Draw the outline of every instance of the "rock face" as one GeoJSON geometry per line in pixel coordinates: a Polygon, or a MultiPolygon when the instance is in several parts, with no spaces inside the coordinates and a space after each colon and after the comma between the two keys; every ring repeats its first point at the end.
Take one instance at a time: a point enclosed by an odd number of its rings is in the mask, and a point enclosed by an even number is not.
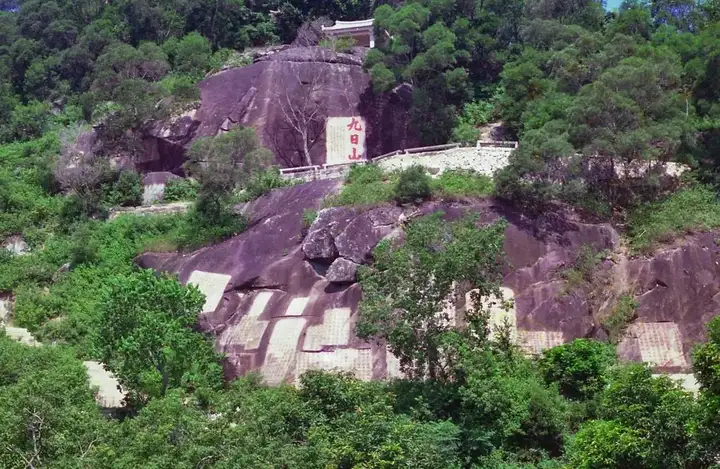
{"type": "Polygon", "coordinates": [[[143,205],[151,205],[162,200],[163,198],[166,185],[171,180],[181,178],[170,172],[165,171],[161,172],[153,172],[146,174],[143,180],[143,205]]]}
{"type": "Polygon", "coordinates": [[[255,127],[264,144],[275,152],[278,163],[284,166],[303,165],[299,136],[289,123],[282,102],[290,98],[295,107],[305,105],[319,111],[309,126],[311,156],[313,164],[325,164],[325,121],[327,117],[362,116],[368,124],[366,135],[368,155],[375,156],[400,148],[416,147],[417,139],[407,124],[412,91],[406,86],[381,96],[373,96],[368,75],[362,68],[362,56],[338,53],[319,47],[294,47],[258,57],[254,63],[246,67],[231,69],[209,77],[200,83],[202,105],[193,118],[200,122],[196,136],[210,136],[238,125],[255,127]],[[312,86],[315,91],[307,93],[312,86]]]}
{"type": "MultiPolygon", "coordinates": [[[[632,295],[639,306],[618,349],[625,359],[650,361],[659,371],[678,372],[688,370],[691,347],[704,337],[704,325],[720,308],[720,250],[711,233],[690,237],[681,246],[665,249],[651,258],[630,258],[623,253],[618,233],[611,225],[583,223],[566,214],[551,213],[533,220],[494,200],[446,203],[430,202],[417,209],[405,209],[389,205],[367,209],[339,207],[320,210],[311,227],[303,228],[302,211],[320,208],[324,198],[337,190],[336,182],[324,180],[277,190],[243,208],[251,223],[247,231],[223,243],[188,254],[146,254],[137,259],[141,266],[178,273],[181,281],[196,284],[208,297],[199,322],[203,329],[216,335],[216,350],[227,355],[226,370],[230,377],[258,369],[269,383],[293,382],[308,368],[352,370],[360,378],[369,379],[400,375],[399,363],[382,344],[363,343],[354,334],[361,292],[355,276],[359,264],[371,262],[373,249],[382,239],[402,236],[401,226],[409,215],[417,216],[442,211],[448,220],[470,213],[479,216],[478,224],[507,219],[505,238],[506,261],[503,290],[507,299],[514,299],[514,308],[508,312],[492,311],[493,322],[509,318],[517,344],[531,354],[579,337],[608,338],[601,321],[613,309],[621,295],[632,295]],[[568,284],[564,275],[585,247],[606,253],[592,284],[576,286],[568,284]]],[[[459,313],[465,307],[462,300],[456,306],[459,313]]]]}
{"type": "Polygon", "coordinates": [[[345,258],[338,258],[332,263],[327,272],[326,277],[330,282],[339,283],[354,283],[357,279],[357,274],[359,265],[345,258]]]}

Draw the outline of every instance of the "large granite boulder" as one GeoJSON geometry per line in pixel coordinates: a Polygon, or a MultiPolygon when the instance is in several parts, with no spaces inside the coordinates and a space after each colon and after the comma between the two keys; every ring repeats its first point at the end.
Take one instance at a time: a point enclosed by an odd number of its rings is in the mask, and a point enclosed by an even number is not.
{"type": "MultiPolygon", "coordinates": [[[[303,225],[303,211],[322,207],[322,200],[337,189],[335,182],[318,181],[275,191],[243,208],[251,223],[247,231],[223,243],[188,254],[146,254],[137,259],[140,265],[177,273],[181,281],[196,284],[207,296],[199,327],[215,335],[217,350],[226,355],[227,372],[230,377],[258,369],[269,383],[293,382],[305,371],[312,368],[351,370],[360,378],[373,379],[401,375],[398,361],[382,344],[361,342],[354,334],[361,292],[355,276],[358,265],[372,261],[372,249],[384,238],[402,242],[402,226],[410,218],[441,211],[448,221],[466,214],[476,215],[480,225],[502,219],[507,220],[504,245],[506,260],[503,288],[505,299],[515,300],[510,312],[493,311],[492,321],[510,319],[515,340],[529,354],[581,337],[608,338],[601,322],[622,295],[632,295],[639,305],[619,348],[622,358],[649,361],[659,370],[677,372],[688,370],[692,345],[704,337],[704,325],[720,308],[720,250],[712,233],[687,238],[680,246],[662,250],[651,258],[630,258],[624,253],[618,233],[611,225],[585,223],[568,213],[552,213],[532,219],[493,199],[450,203],[429,202],[417,209],[389,205],[371,208],[338,207],[321,210],[309,229],[303,225]],[[597,267],[597,280],[581,286],[568,284],[565,274],[585,247],[607,254],[597,267]]],[[[462,297],[455,308],[460,315],[466,306],[462,297]]]]}
{"type": "Polygon", "coordinates": [[[357,274],[359,265],[345,258],[337,258],[330,266],[326,274],[328,281],[336,283],[354,283],[357,279],[357,274]]]}
{"type": "Polygon", "coordinates": [[[304,164],[299,136],[289,123],[281,103],[288,100],[296,105],[303,105],[303,100],[310,100],[314,110],[318,111],[308,126],[310,141],[310,151],[313,164],[324,164],[326,160],[326,145],[325,122],[328,117],[363,116],[367,124],[366,141],[368,155],[372,157],[400,148],[417,146],[417,137],[409,126],[409,111],[412,100],[412,90],[406,85],[385,94],[376,96],[372,92],[368,74],[362,68],[362,55],[341,54],[322,47],[293,47],[257,57],[252,65],[227,70],[207,78],[199,84],[203,104],[192,117],[200,123],[194,136],[211,136],[239,125],[255,127],[265,145],[276,154],[278,164],[285,166],[299,166],[304,164]]]}

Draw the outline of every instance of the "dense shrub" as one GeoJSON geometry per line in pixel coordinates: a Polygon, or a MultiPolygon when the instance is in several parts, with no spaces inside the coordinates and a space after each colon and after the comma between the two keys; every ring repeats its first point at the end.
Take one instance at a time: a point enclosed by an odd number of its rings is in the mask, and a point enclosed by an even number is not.
{"type": "Polygon", "coordinates": [[[397,182],[394,188],[394,193],[395,199],[402,203],[418,202],[426,199],[431,196],[431,188],[430,177],[422,166],[415,165],[400,172],[397,182]]]}
{"type": "Polygon", "coordinates": [[[466,197],[484,197],[492,194],[494,190],[494,186],[492,178],[473,171],[461,170],[449,170],[443,172],[439,177],[432,179],[431,186],[434,194],[443,198],[466,197]]]}
{"type": "Polygon", "coordinates": [[[365,184],[383,181],[385,178],[383,171],[377,164],[356,164],[351,166],[346,181],[349,184],[365,184]]]}
{"type": "Polygon", "coordinates": [[[249,177],[245,185],[245,192],[248,200],[252,200],[268,193],[274,189],[288,186],[292,184],[291,182],[282,178],[278,167],[271,167],[253,174],[249,177]]]}
{"type": "Polygon", "coordinates": [[[562,394],[568,398],[576,400],[584,400],[591,399],[604,389],[606,382],[606,375],[608,368],[617,362],[614,348],[606,344],[592,340],[584,339],[577,339],[572,342],[545,351],[539,361],[540,369],[547,383],[557,383],[562,394]]]}
{"type": "Polygon", "coordinates": [[[628,231],[631,248],[637,251],[647,252],[654,248],[658,243],[667,242],[690,231],[711,229],[720,227],[720,204],[714,191],[705,186],[699,185],[680,191],[657,203],[641,206],[631,213],[628,220],[628,231]]]}
{"type": "Polygon", "coordinates": [[[118,173],[117,178],[110,186],[108,191],[103,197],[103,203],[107,206],[137,206],[142,204],[143,194],[143,185],[141,177],[137,172],[129,170],[123,170],[118,173]]]}
{"type": "Polygon", "coordinates": [[[167,202],[186,201],[196,200],[199,184],[194,179],[188,178],[183,178],[181,179],[170,179],[166,185],[163,196],[163,201],[167,202]]]}

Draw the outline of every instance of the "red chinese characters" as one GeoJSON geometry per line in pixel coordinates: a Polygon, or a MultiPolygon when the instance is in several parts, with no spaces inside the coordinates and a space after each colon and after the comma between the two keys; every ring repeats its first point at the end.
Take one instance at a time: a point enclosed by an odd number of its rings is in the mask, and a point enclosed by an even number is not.
{"type": "Polygon", "coordinates": [[[352,117],[350,122],[347,126],[347,128],[350,133],[350,142],[352,146],[352,154],[348,155],[348,160],[358,160],[362,159],[362,152],[358,155],[358,146],[360,142],[360,136],[357,132],[362,132],[363,130],[362,123],[354,117],[352,117]]]}

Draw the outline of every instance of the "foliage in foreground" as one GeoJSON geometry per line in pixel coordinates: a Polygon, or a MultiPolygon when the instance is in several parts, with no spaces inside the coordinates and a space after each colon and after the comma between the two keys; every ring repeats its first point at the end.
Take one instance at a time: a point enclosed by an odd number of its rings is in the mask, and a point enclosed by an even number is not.
{"type": "Polygon", "coordinates": [[[500,262],[505,224],[498,223],[482,228],[476,227],[477,220],[469,216],[463,219],[449,223],[437,214],[419,220],[408,227],[405,241],[401,247],[394,247],[390,241],[382,241],[374,251],[374,264],[361,270],[360,278],[363,294],[357,331],[359,338],[385,341],[398,358],[403,369],[408,375],[416,377],[428,376],[432,379],[442,379],[453,353],[450,342],[456,328],[454,322],[447,314],[447,307],[453,305],[458,282],[473,291],[471,304],[466,307],[465,318],[471,335],[486,336],[487,320],[480,298],[494,296],[500,298],[499,283],[501,277],[500,262]]]}
{"type": "Polygon", "coordinates": [[[136,273],[115,276],[106,280],[100,309],[101,313],[95,344],[101,360],[131,394],[128,399],[132,402],[139,403],[165,395],[169,389],[180,388],[193,390],[218,387],[222,384],[222,371],[209,338],[192,330],[204,303],[204,296],[193,286],[183,287],[176,279],[165,276],[159,276],[151,270],[142,270],[136,273]]]}

